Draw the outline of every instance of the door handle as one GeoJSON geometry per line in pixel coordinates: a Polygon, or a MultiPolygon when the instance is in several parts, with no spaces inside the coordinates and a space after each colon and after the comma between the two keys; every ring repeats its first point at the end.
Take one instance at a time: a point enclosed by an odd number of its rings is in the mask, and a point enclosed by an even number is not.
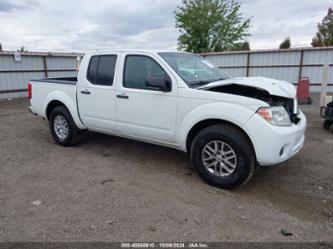
{"type": "Polygon", "coordinates": [[[129,96],[125,95],[117,95],[117,98],[124,99],[129,99],[129,96]]]}
{"type": "Polygon", "coordinates": [[[80,94],[90,95],[92,93],[88,90],[84,90],[80,92],[82,93],[80,94]]]}

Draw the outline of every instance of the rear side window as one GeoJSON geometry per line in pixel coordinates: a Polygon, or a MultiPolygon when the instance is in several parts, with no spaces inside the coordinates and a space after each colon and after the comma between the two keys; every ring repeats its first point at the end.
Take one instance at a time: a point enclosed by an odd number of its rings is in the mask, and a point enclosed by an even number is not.
{"type": "Polygon", "coordinates": [[[102,85],[109,86],[113,85],[114,76],[117,57],[116,55],[103,55],[101,56],[93,56],[90,61],[88,70],[87,75],[87,79],[88,79],[90,83],[97,85],[102,85]]]}
{"type": "Polygon", "coordinates": [[[96,77],[97,69],[99,58],[98,56],[95,56],[91,58],[89,66],[87,75],[87,79],[93,84],[97,83],[96,82],[96,77]]]}

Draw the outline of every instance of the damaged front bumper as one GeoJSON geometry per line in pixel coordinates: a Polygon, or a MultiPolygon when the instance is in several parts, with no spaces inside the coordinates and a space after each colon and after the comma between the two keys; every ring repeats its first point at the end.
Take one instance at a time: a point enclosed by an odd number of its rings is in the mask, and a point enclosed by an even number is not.
{"type": "Polygon", "coordinates": [[[299,117],[300,121],[296,124],[294,124],[290,127],[283,127],[273,126],[266,122],[256,115],[253,116],[248,123],[247,127],[251,132],[250,136],[255,150],[258,163],[262,166],[266,166],[275,165],[283,162],[288,160],[297,154],[302,148],[304,144],[305,138],[305,133],[307,122],[305,115],[300,111],[299,117]]]}

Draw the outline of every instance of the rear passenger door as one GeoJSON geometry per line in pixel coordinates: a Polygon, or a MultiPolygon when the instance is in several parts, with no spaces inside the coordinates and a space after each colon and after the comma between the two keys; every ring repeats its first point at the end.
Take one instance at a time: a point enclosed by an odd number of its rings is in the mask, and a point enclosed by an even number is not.
{"type": "Polygon", "coordinates": [[[91,56],[86,75],[79,79],[79,84],[77,92],[79,112],[83,122],[89,129],[99,131],[116,131],[115,112],[116,92],[114,86],[116,75],[117,60],[118,56],[117,54],[109,54],[107,55],[101,55],[91,56]]]}

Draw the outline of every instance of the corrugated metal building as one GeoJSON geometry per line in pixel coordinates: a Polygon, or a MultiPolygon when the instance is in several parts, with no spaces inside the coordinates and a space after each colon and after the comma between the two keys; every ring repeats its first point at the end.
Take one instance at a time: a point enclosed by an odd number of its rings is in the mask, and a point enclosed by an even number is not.
{"type": "Polygon", "coordinates": [[[36,79],[46,77],[76,76],[77,58],[78,56],[82,56],[82,54],[72,53],[51,53],[29,52],[24,52],[20,53],[9,51],[0,52],[0,99],[7,99],[24,97],[27,95],[26,88],[27,90],[27,85],[30,79],[36,79]]]}
{"type": "Polygon", "coordinates": [[[312,91],[320,91],[320,87],[322,82],[323,72],[323,64],[329,64],[329,75],[328,80],[329,86],[329,90],[333,92],[333,47],[326,47],[324,48],[304,48],[275,50],[265,50],[233,52],[211,53],[201,54],[209,61],[216,66],[221,68],[232,77],[253,76],[261,76],[284,80],[297,84],[300,77],[309,77],[312,91]]]}
{"type": "MultiPolygon", "coordinates": [[[[263,50],[234,52],[212,53],[202,54],[204,57],[215,65],[221,68],[228,74],[233,77],[246,76],[262,76],[289,81],[297,85],[299,77],[309,77],[312,91],[319,91],[322,79],[323,64],[329,64],[329,90],[333,92],[333,47],[326,47],[324,48],[307,48],[276,50],[263,50]]],[[[24,52],[19,54],[7,51],[5,52],[0,52],[0,99],[5,99],[25,97],[27,94],[26,90],[28,81],[32,79],[48,77],[76,76],[77,59],[78,55],[82,58],[83,54],[73,53],[52,53],[24,52]]]]}

